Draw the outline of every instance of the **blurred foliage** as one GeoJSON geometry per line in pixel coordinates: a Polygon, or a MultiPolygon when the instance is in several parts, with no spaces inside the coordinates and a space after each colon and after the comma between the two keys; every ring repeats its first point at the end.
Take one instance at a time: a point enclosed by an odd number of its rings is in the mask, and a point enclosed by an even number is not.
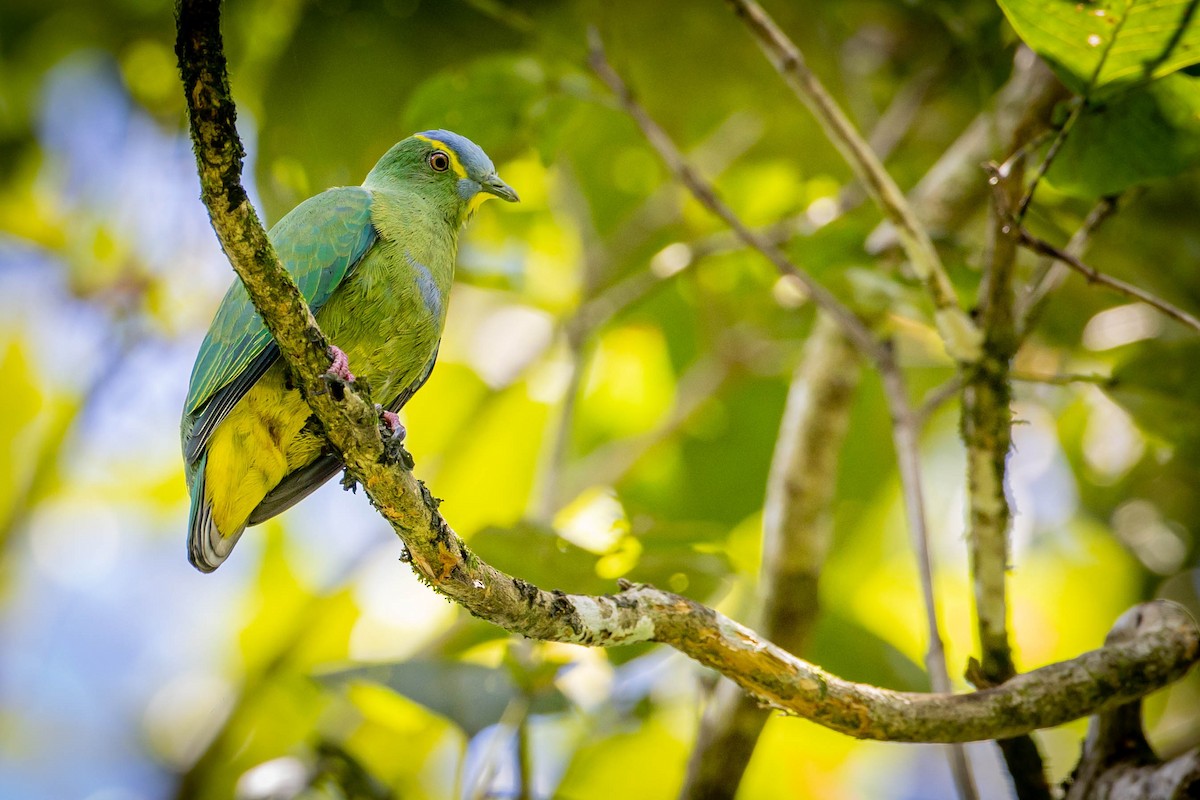
{"type": "MultiPolygon", "coordinates": [[[[361,497],[330,487],[248,536],[218,575],[197,576],[184,559],[185,498],[175,428],[195,348],[230,277],[201,208],[183,123],[168,8],[147,0],[8,0],[0,10],[0,533],[0,797],[517,797],[524,769],[533,797],[674,797],[713,676],[648,644],[609,652],[521,642],[449,605],[413,579],[394,538],[361,497]]],[[[524,200],[516,207],[485,206],[466,232],[439,368],[404,413],[412,454],[451,523],[492,564],[550,589],[612,592],[618,578],[655,583],[753,621],[763,493],[790,375],[814,316],[806,297],[727,236],[673,181],[632,124],[583,67],[585,26],[594,24],[641,99],[751,225],[791,225],[786,251],[834,292],[893,334],[916,398],[954,374],[930,327],[928,303],[904,263],[863,249],[881,214],[858,199],[848,168],[722,3],[236,0],[224,12],[231,76],[251,157],[247,184],[270,222],[320,188],[358,181],[386,148],[412,130],[449,126],[483,145],[524,200]]],[[[898,125],[888,167],[905,188],[921,178],[1007,81],[1019,39],[1044,56],[1077,96],[1057,112],[1073,127],[1026,220],[1038,234],[1062,243],[1099,196],[1134,189],[1095,236],[1088,263],[1194,311],[1200,307],[1200,216],[1198,31],[1189,2],[866,1],[768,5],[861,129],[898,125]]],[[[1026,669],[1097,646],[1114,617],[1137,600],[1164,595],[1196,608],[1200,374],[1195,333],[1072,277],[1055,294],[1015,364],[1021,375],[1113,374],[1112,384],[1019,382],[1015,390],[1013,630],[1019,664],[1026,669]]],[[[834,543],[820,582],[822,617],[806,656],[848,679],[923,691],[924,626],[880,385],[869,374],[857,398],[838,476],[834,543]]],[[[945,765],[934,750],[856,742],[790,719],[770,722],[738,797],[948,797],[945,765]]],[[[951,672],[974,651],[963,526],[964,470],[954,401],[930,418],[922,445],[951,672]]],[[[1200,682],[1191,679],[1149,703],[1154,742],[1178,750],[1200,740],[1200,682]]],[[[985,249],[986,193],[976,192],[971,218],[941,242],[960,297],[973,298],[985,249]]],[[[1081,725],[1044,735],[1054,777],[1074,765],[1081,725]]],[[[1036,262],[1021,255],[1021,282],[1036,262]]]]}

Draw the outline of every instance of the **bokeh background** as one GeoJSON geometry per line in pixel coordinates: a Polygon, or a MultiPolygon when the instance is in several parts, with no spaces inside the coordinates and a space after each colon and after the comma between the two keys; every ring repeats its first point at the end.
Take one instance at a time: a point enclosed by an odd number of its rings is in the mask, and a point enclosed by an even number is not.
{"type": "MultiPolygon", "coordinates": [[[[643,646],[607,651],[517,641],[447,603],[414,580],[398,541],[363,498],[331,484],[280,518],[248,533],[221,571],[205,577],[187,565],[184,545],[187,504],[176,429],[193,356],[231,276],[200,203],[174,59],[171,9],[150,0],[6,0],[0,21],[0,797],[57,799],[291,797],[307,784],[311,797],[515,797],[520,759],[532,769],[532,796],[669,798],[676,794],[712,677],[671,651],[643,646]]],[[[486,204],[466,232],[438,369],[404,414],[417,467],[457,531],[494,564],[550,589],[609,592],[618,577],[654,582],[746,619],[753,614],[764,486],[790,375],[813,320],[812,305],[759,258],[730,245],[719,224],[679,190],[631,123],[584,67],[585,26],[598,24],[616,63],[651,110],[751,224],[794,223],[790,253],[856,308],[887,303],[917,397],[954,374],[932,333],[922,293],[895,260],[876,261],[862,244],[881,217],[871,204],[838,206],[853,176],[721,3],[231,0],[225,11],[226,43],[253,199],[268,223],[325,186],[357,183],[392,142],[422,128],[450,127],[484,146],[523,202],[486,204]]],[[[1011,492],[1015,507],[1011,613],[1018,663],[1027,669],[1098,646],[1114,618],[1137,600],[1164,595],[1196,607],[1197,427],[1187,336],[1152,313],[1071,279],[1056,296],[1017,368],[1033,374],[1098,373],[1169,350],[1175,385],[1139,396],[1145,415],[1177,426],[1144,426],[1096,385],[1019,384],[1011,492]]],[[[910,187],[992,98],[1011,71],[1016,40],[993,2],[773,2],[771,8],[863,130],[879,126],[895,141],[887,166],[910,187]]],[[[865,377],[839,469],[834,546],[821,580],[822,618],[806,657],[845,677],[901,689],[926,690],[922,609],[878,378],[865,377]]],[[[739,798],[931,798],[952,796],[941,749],[858,742],[798,720],[773,719],[752,762],[739,798]]],[[[1191,309],[1200,308],[1200,184],[1193,173],[1153,181],[1097,235],[1094,263],[1191,309]]],[[[952,673],[974,652],[963,530],[964,468],[954,400],[931,419],[923,438],[939,592],[952,673]]],[[[1200,740],[1196,680],[1177,685],[1148,704],[1153,741],[1170,752],[1200,740]]],[[[973,297],[984,240],[984,206],[942,245],[962,297],[973,297]]],[[[1038,197],[1030,224],[1062,242],[1091,206],[1048,187],[1038,197]]],[[[1061,780],[1076,761],[1082,722],[1043,736],[1052,774],[1061,780]]],[[[994,749],[971,747],[986,797],[1005,796],[994,749]]]]}

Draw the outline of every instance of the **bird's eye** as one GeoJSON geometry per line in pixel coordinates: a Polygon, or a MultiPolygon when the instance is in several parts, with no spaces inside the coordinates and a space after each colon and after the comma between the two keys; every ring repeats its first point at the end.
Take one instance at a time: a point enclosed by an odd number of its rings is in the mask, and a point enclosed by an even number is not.
{"type": "Polygon", "coordinates": [[[428,156],[428,162],[431,168],[437,172],[444,172],[450,167],[450,161],[447,154],[439,150],[436,150],[428,156]]]}

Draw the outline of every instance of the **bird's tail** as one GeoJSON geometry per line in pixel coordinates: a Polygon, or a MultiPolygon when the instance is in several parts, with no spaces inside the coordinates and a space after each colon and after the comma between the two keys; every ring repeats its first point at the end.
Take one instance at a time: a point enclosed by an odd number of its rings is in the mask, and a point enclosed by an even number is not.
{"type": "Polygon", "coordinates": [[[189,518],[188,545],[188,555],[190,563],[201,572],[211,573],[224,562],[245,529],[245,523],[229,534],[221,534],[212,515],[212,503],[205,499],[206,489],[206,471],[208,454],[204,453],[197,466],[196,479],[191,486],[191,502],[189,518]]]}

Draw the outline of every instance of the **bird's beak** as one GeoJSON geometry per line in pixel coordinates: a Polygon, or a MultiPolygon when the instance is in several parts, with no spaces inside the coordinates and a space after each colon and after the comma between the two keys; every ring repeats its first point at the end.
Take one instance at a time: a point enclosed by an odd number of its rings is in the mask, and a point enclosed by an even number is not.
{"type": "Polygon", "coordinates": [[[508,202],[519,202],[519,198],[516,192],[508,185],[496,175],[492,174],[481,182],[480,187],[481,191],[485,192],[500,198],[508,202]]]}

